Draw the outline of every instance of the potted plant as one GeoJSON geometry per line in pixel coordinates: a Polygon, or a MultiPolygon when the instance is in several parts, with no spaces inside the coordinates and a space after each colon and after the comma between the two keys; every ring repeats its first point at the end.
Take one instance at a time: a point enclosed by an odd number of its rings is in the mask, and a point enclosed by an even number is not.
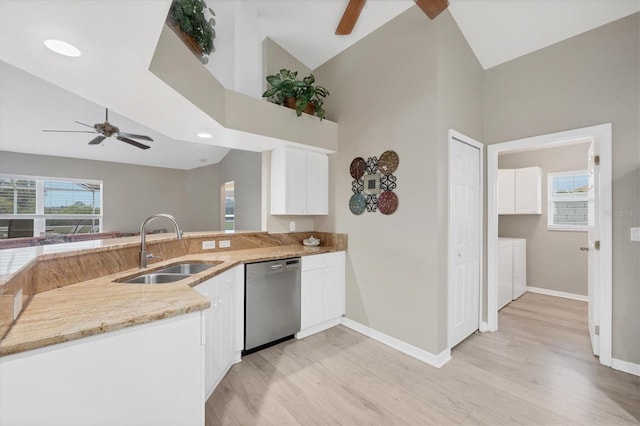
{"type": "Polygon", "coordinates": [[[216,50],[213,43],[215,36],[214,24],[215,26],[214,12],[211,8],[207,8],[204,0],[174,0],[171,5],[167,18],[167,22],[172,29],[182,38],[185,43],[201,60],[205,65],[209,59],[205,56],[216,50]],[[205,16],[205,8],[211,16],[208,20],[205,16]]]}
{"type": "Polygon", "coordinates": [[[315,81],[315,77],[311,74],[301,80],[296,79],[298,73],[283,68],[278,74],[267,76],[266,79],[271,87],[261,95],[266,98],[271,102],[279,105],[283,105],[296,110],[296,115],[301,116],[302,112],[318,116],[322,120],[325,116],[325,111],[323,107],[324,99],[330,94],[328,90],[322,86],[314,85],[315,81]]]}

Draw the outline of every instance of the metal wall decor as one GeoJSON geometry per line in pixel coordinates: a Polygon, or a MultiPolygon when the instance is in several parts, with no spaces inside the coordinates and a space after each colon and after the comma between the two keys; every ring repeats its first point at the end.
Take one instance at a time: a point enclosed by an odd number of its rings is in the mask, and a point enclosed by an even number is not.
{"type": "Polygon", "coordinates": [[[397,170],[399,163],[399,158],[396,152],[388,150],[379,157],[369,157],[366,161],[361,157],[354,158],[350,165],[350,174],[354,180],[352,182],[352,195],[349,201],[350,211],[355,215],[361,215],[364,211],[371,212],[379,211],[383,214],[389,215],[396,211],[398,206],[398,199],[397,194],[393,192],[397,187],[397,178],[393,173],[397,170]]]}

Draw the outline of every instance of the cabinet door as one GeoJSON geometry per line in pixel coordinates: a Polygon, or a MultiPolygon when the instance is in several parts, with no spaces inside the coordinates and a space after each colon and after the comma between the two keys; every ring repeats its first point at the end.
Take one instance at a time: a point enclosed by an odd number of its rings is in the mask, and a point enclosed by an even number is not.
{"type": "Polygon", "coordinates": [[[287,148],[280,148],[273,151],[271,155],[271,214],[283,214],[302,215],[306,214],[306,198],[307,194],[306,167],[307,152],[303,150],[287,148]]]}
{"type": "Polygon", "coordinates": [[[324,305],[323,301],[324,293],[323,287],[324,275],[324,269],[316,269],[302,272],[301,279],[301,330],[323,322],[323,317],[324,305]]]}
{"type": "Polygon", "coordinates": [[[306,187],[307,191],[306,202],[306,214],[313,215],[328,215],[328,155],[319,153],[307,152],[307,166],[306,175],[307,183],[306,187]]]}
{"type": "Polygon", "coordinates": [[[340,317],[345,313],[345,281],[344,266],[333,266],[325,269],[324,272],[324,298],[324,309],[323,316],[325,321],[328,320],[340,317]]]}
{"type": "Polygon", "coordinates": [[[514,180],[515,173],[514,169],[498,169],[497,196],[498,214],[515,214],[515,199],[514,195],[515,185],[515,178],[514,180]]]}
{"type": "Polygon", "coordinates": [[[216,362],[217,358],[215,352],[215,347],[214,343],[217,333],[215,315],[216,306],[215,299],[216,284],[214,278],[197,285],[194,289],[204,296],[208,298],[210,302],[210,307],[203,312],[204,317],[205,337],[204,362],[204,374],[205,390],[207,395],[211,391],[215,383],[216,362]]]}
{"type": "Polygon", "coordinates": [[[232,361],[234,351],[235,335],[234,329],[235,309],[235,288],[228,288],[218,299],[219,325],[219,337],[217,346],[219,351],[219,361],[220,363],[217,367],[217,374],[216,379],[220,378],[221,374],[232,361]]]}
{"type": "Polygon", "coordinates": [[[526,168],[515,169],[515,214],[541,214],[541,168],[537,167],[528,167],[526,168]]]}
{"type": "Polygon", "coordinates": [[[524,239],[519,239],[514,242],[513,257],[513,292],[512,299],[515,300],[526,292],[526,240],[524,239]]]}
{"type": "Polygon", "coordinates": [[[498,252],[498,309],[502,308],[512,300],[513,288],[513,243],[499,243],[498,252]]]}

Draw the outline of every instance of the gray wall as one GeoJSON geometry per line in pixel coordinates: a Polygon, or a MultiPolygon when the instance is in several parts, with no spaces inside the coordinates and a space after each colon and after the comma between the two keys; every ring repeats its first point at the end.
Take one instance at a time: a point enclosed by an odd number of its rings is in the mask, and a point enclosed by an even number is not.
{"type": "MultiPolygon", "coordinates": [[[[237,150],[231,150],[219,164],[220,178],[217,187],[220,188],[225,182],[234,181],[235,211],[235,230],[250,230],[257,231],[261,230],[261,207],[262,196],[261,192],[262,168],[262,153],[237,150]]],[[[217,211],[221,212],[220,207],[217,211]]]]}
{"type": "Polygon", "coordinates": [[[640,253],[640,243],[630,241],[628,228],[640,225],[640,102],[640,13],[630,16],[485,71],[485,143],[493,143],[612,122],[613,209],[613,358],[640,364],[640,253]]]}
{"type": "Polygon", "coordinates": [[[447,348],[446,295],[447,288],[446,245],[447,147],[446,130],[450,125],[478,139],[482,139],[482,70],[448,12],[443,13],[436,23],[428,20],[420,9],[413,7],[314,71],[319,81],[332,92],[326,103],[327,117],[339,123],[339,152],[330,156],[330,216],[315,218],[318,230],[349,233],[349,252],[347,262],[347,317],[435,354],[447,348]],[[356,216],[350,213],[348,206],[351,190],[350,162],[356,157],[380,156],[386,150],[396,150],[400,160],[397,171],[399,207],[393,215],[385,216],[378,212],[356,216]]]}
{"type": "Polygon", "coordinates": [[[535,287],[581,295],[587,295],[588,274],[587,253],[579,250],[579,246],[587,246],[587,231],[547,231],[547,210],[547,174],[553,172],[584,170],[588,167],[587,162],[588,143],[548,149],[499,155],[499,168],[517,168],[537,166],[542,168],[542,215],[499,215],[499,237],[527,238],[527,285],[535,287]]]}
{"type": "MultiPolygon", "coordinates": [[[[262,46],[263,62],[263,77],[267,76],[276,74],[282,69],[287,69],[298,72],[298,78],[302,78],[311,74],[311,70],[305,65],[274,41],[267,37],[263,42],[262,46]]],[[[264,78],[263,79],[263,90],[268,89],[268,84],[264,78]]]]}
{"type": "MultiPolygon", "coordinates": [[[[103,181],[103,201],[104,205],[103,226],[104,231],[137,232],[143,220],[150,215],[162,212],[174,215],[186,231],[219,230],[219,190],[215,190],[220,185],[210,183],[209,179],[217,174],[217,165],[208,166],[191,171],[58,157],[24,154],[2,151],[0,155],[0,173],[34,175],[38,176],[95,179],[103,181]]],[[[171,230],[171,223],[158,221],[149,228],[171,230]]]]}

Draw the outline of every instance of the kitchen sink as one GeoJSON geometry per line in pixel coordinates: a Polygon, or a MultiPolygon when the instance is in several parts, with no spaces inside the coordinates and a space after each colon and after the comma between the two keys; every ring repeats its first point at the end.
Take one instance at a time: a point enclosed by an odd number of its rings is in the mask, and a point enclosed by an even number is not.
{"type": "Polygon", "coordinates": [[[156,273],[167,273],[182,274],[193,275],[216,266],[223,262],[215,262],[211,263],[182,263],[178,264],[156,271],[156,273]]]}
{"type": "Polygon", "coordinates": [[[214,261],[216,262],[204,263],[196,263],[190,262],[180,263],[152,272],[125,279],[118,280],[118,282],[127,283],[152,284],[160,284],[169,283],[181,280],[190,276],[201,272],[223,263],[222,261],[214,261]]]}
{"type": "Polygon", "coordinates": [[[169,283],[181,280],[189,277],[190,274],[164,273],[149,273],[125,280],[120,282],[128,283],[151,284],[160,284],[169,283]]]}

